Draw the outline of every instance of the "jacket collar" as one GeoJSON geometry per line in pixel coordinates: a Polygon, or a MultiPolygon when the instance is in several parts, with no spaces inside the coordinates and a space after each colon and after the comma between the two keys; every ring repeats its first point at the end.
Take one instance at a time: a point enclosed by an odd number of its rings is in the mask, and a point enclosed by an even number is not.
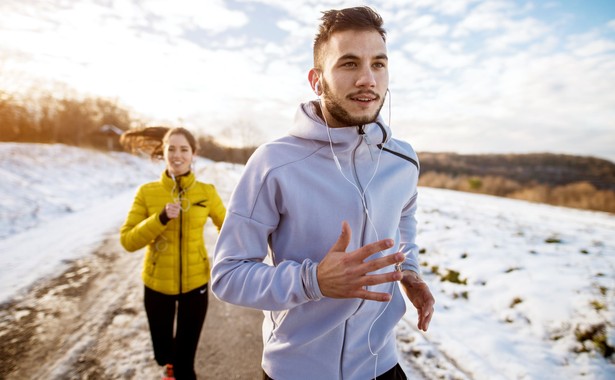
{"type": "MultiPolygon", "coordinates": [[[[356,144],[357,140],[363,138],[360,134],[361,127],[366,137],[372,144],[380,144],[387,141],[391,138],[391,130],[384,122],[379,114],[375,122],[362,126],[355,126],[340,128],[330,128],[330,134],[332,143],[337,146],[350,148],[356,144]]],[[[312,101],[310,102],[301,104],[296,112],[294,125],[289,132],[290,135],[305,139],[320,141],[329,144],[328,128],[322,118],[318,116],[316,107],[319,107],[318,101],[312,101]]]]}
{"type": "MultiPolygon", "coordinates": [[[[195,174],[191,171],[184,175],[174,178],[178,181],[180,189],[187,189],[193,185],[196,180],[195,174]]],[[[175,188],[177,190],[177,183],[168,175],[166,170],[164,170],[161,175],[160,179],[164,186],[166,188],[170,191],[175,188]]]]}

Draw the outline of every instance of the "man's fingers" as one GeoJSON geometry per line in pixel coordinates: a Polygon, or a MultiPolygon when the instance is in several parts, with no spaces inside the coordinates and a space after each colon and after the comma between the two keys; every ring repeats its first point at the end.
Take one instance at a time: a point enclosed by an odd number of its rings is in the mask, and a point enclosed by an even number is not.
{"type": "Polygon", "coordinates": [[[381,302],[387,302],[391,299],[391,295],[389,293],[373,292],[365,290],[362,290],[358,293],[356,298],[360,298],[365,300],[369,300],[381,302]]]}
{"type": "MultiPolygon", "coordinates": [[[[372,260],[362,263],[362,269],[363,273],[367,273],[374,272],[385,267],[403,262],[405,258],[404,254],[400,252],[396,252],[398,253],[388,255],[372,260]]],[[[400,278],[404,276],[399,276],[400,278]]]]}
{"type": "Polygon", "coordinates": [[[346,221],[342,221],[342,230],[340,235],[337,240],[332,247],[330,251],[333,252],[345,252],[349,244],[351,237],[352,232],[349,225],[346,221]]]}
{"type": "Polygon", "coordinates": [[[360,284],[363,286],[371,286],[398,281],[402,279],[402,275],[399,271],[395,271],[382,274],[366,275],[361,278],[360,284]]]}
{"type": "Polygon", "coordinates": [[[418,327],[420,330],[427,331],[428,328],[433,315],[433,311],[434,311],[433,307],[428,307],[423,309],[422,309],[419,315],[418,327]]]}
{"type": "Polygon", "coordinates": [[[424,285],[424,290],[423,290],[421,306],[417,308],[418,314],[418,322],[417,326],[420,330],[427,331],[428,327],[433,316],[435,300],[429,291],[426,285],[424,285]]]}
{"type": "Polygon", "coordinates": [[[383,251],[392,247],[394,243],[392,239],[385,239],[372,243],[368,244],[360,248],[354,252],[356,258],[362,261],[366,259],[370,256],[378,252],[383,251]]]}

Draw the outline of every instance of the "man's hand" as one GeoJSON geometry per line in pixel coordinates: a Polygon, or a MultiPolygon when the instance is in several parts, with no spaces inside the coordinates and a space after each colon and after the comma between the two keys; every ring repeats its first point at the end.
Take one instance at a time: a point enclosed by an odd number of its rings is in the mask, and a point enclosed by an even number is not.
{"type": "Polygon", "coordinates": [[[317,272],[318,284],[323,295],[332,298],[357,298],[385,302],[390,300],[391,294],[368,291],[365,287],[390,282],[399,281],[402,277],[402,273],[395,271],[382,274],[367,274],[397,263],[403,262],[405,256],[400,252],[366,262],[363,261],[375,253],[385,250],[393,246],[393,241],[389,239],[381,240],[364,246],[352,252],[346,252],[351,236],[351,228],[345,220],[342,225],[342,232],[338,239],[324,258],[318,265],[317,272]]]}
{"type": "Polygon", "coordinates": [[[433,315],[435,300],[427,285],[420,277],[417,273],[408,270],[403,272],[403,276],[401,283],[408,298],[410,300],[417,310],[418,316],[418,321],[417,326],[420,330],[427,331],[428,327],[433,315]]]}

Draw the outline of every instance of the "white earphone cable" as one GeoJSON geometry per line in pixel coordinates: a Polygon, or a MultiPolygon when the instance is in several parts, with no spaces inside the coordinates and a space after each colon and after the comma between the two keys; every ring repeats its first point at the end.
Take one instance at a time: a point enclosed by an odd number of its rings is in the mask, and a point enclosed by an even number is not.
{"type": "MultiPolygon", "coordinates": [[[[321,109],[322,117],[326,128],[331,152],[336,165],[339,171],[345,180],[353,186],[360,196],[361,202],[368,221],[376,236],[376,240],[379,240],[379,236],[367,207],[365,195],[367,190],[374,179],[380,164],[380,160],[386,141],[385,141],[380,145],[378,157],[374,171],[362,192],[357,184],[352,181],[344,174],[340,163],[334,151],[332,141],[330,129],[325,115],[321,98],[319,97],[319,102],[321,109]]],[[[378,353],[372,349],[371,340],[371,332],[375,324],[387,309],[395,293],[396,282],[392,283],[391,297],[382,310],[372,322],[368,330],[367,343],[371,355],[375,357],[374,372],[374,378],[377,378],[377,373],[378,353]]],[[[387,92],[389,95],[389,126],[391,119],[391,103],[390,92],[387,88],[387,92]]]]}

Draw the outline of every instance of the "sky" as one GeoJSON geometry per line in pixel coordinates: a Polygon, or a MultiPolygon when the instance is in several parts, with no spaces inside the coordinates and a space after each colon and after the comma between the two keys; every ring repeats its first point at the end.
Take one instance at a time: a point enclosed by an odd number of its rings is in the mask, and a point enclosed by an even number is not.
{"type": "MultiPolygon", "coordinates": [[[[615,215],[532,203],[497,197],[421,187],[419,193],[417,243],[423,252],[419,257],[424,277],[436,299],[435,312],[428,331],[424,334],[416,329],[417,314],[410,304],[397,329],[400,362],[411,375],[415,371],[426,373],[425,379],[492,380],[522,379],[533,380],[569,379],[604,380],[615,378],[615,357],[603,358],[590,341],[576,338],[588,330],[602,331],[605,344],[615,348],[615,244],[612,233],[615,228],[615,215]],[[449,273],[458,273],[459,282],[444,281],[449,273]]],[[[164,166],[124,153],[105,153],[62,145],[2,143],[0,149],[0,302],[22,299],[33,284],[55,283],[66,287],[65,282],[52,280],[71,267],[101,254],[101,248],[108,239],[119,239],[119,228],[126,216],[138,185],[144,182],[157,180],[164,166]]],[[[142,251],[122,256],[119,265],[101,265],[106,273],[110,267],[113,273],[93,277],[103,303],[96,313],[84,311],[90,325],[104,326],[114,333],[113,344],[123,349],[101,349],[96,358],[108,378],[156,377],[159,371],[153,360],[142,302],[142,288],[139,284],[142,251]],[[120,307],[136,312],[114,313],[110,324],[108,311],[116,297],[128,289],[132,290],[131,303],[120,307]]],[[[226,204],[244,166],[209,161],[199,158],[195,171],[200,180],[213,183],[226,204]]],[[[29,313],[37,313],[36,321],[49,310],[61,309],[63,290],[30,293],[33,303],[2,310],[0,334],[11,324],[5,321],[18,320],[29,313]]],[[[42,364],[50,372],[71,363],[83,363],[84,346],[95,345],[102,329],[94,328],[88,335],[62,338],[63,362],[42,364]]],[[[205,232],[208,251],[212,256],[217,232],[211,222],[205,232]]],[[[74,297],[67,297],[65,309],[74,310],[74,297]]],[[[70,269],[87,273],[88,265],[70,269]]],[[[421,380],[419,373],[408,377],[421,380]]]]}
{"type": "Polygon", "coordinates": [[[257,144],[287,134],[299,103],[315,98],[306,76],[312,65],[312,42],[323,10],[368,4],[384,17],[390,61],[390,102],[383,107],[385,121],[390,122],[395,137],[409,141],[417,151],[445,151],[463,153],[512,153],[545,152],[598,156],[615,162],[615,2],[608,0],[529,1],[523,0],[386,0],[378,1],[192,0],[3,0],[0,4],[0,89],[11,92],[38,92],[48,89],[67,96],[99,96],[115,100],[151,124],[179,124],[233,145],[257,144]]]}

